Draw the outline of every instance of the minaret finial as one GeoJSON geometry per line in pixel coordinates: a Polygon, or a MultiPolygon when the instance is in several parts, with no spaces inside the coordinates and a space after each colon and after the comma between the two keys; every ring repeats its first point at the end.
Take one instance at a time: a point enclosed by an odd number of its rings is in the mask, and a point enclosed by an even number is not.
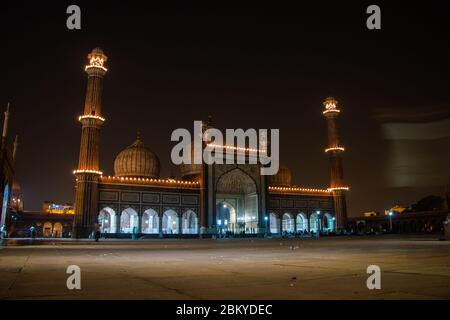
{"type": "Polygon", "coordinates": [[[213,119],[212,115],[208,115],[208,118],[207,123],[209,127],[212,127],[213,125],[213,119]]]}

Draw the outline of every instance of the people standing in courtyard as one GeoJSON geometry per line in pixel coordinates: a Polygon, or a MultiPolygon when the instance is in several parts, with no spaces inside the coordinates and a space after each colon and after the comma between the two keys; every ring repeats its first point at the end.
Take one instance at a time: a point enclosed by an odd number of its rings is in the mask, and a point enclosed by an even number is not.
{"type": "Polygon", "coordinates": [[[96,242],[98,242],[101,234],[100,231],[100,227],[98,223],[96,223],[94,227],[95,232],[94,230],[95,243],[96,242]]]}
{"type": "Polygon", "coordinates": [[[30,228],[30,237],[33,238],[35,237],[35,228],[36,227],[32,226],[30,228]]]}
{"type": "Polygon", "coordinates": [[[6,238],[6,226],[7,225],[3,224],[0,229],[0,239],[6,238]]]}

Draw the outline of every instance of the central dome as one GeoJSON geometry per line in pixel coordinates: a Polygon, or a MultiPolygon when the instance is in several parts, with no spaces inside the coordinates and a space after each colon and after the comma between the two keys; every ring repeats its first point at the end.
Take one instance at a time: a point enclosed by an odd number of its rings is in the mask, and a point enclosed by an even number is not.
{"type": "Polygon", "coordinates": [[[179,165],[179,167],[182,179],[194,181],[199,179],[202,172],[202,164],[195,164],[194,161],[194,143],[191,143],[191,162],[192,163],[188,164],[183,163],[179,165]]]}
{"type": "Polygon", "coordinates": [[[158,157],[149,148],[145,147],[138,132],[137,140],[118,154],[114,162],[114,168],[115,176],[122,177],[130,177],[153,178],[159,178],[160,164],[158,157]]]}
{"type": "Polygon", "coordinates": [[[292,186],[292,174],[290,170],[287,166],[281,165],[280,164],[278,172],[274,175],[269,176],[269,184],[270,186],[283,187],[288,187],[292,186]]]}

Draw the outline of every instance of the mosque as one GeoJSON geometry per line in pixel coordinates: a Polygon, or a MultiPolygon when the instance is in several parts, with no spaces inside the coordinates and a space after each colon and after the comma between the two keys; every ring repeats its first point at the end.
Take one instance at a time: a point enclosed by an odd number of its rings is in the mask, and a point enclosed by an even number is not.
{"type": "MultiPolygon", "coordinates": [[[[89,55],[85,70],[88,75],[86,96],[83,114],[79,118],[82,128],[78,168],[74,172],[76,183],[75,209],[72,238],[86,238],[98,227],[106,237],[129,237],[133,235],[153,237],[214,237],[220,234],[243,236],[262,236],[271,234],[311,232],[342,232],[346,223],[346,193],[348,189],[343,182],[342,159],[343,148],[339,140],[336,121],[340,111],[337,100],[330,98],[325,99],[323,112],[328,128],[328,146],[325,150],[330,160],[331,174],[329,187],[322,189],[299,187],[293,185],[291,170],[281,165],[277,174],[272,176],[260,175],[260,164],[183,164],[179,166],[181,180],[160,178],[160,162],[157,155],[146,146],[139,134],[134,142],[119,153],[114,161],[114,176],[105,176],[99,167],[100,131],[105,120],[102,116],[102,102],[103,80],[107,72],[106,63],[108,58],[101,49],[96,48],[89,55]]],[[[247,160],[252,149],[223,145],[223,149],[229,154],[243,153],[247,160]]],[[[212,121],[204,122],[204,128],[212,127],[212,121]]]]}

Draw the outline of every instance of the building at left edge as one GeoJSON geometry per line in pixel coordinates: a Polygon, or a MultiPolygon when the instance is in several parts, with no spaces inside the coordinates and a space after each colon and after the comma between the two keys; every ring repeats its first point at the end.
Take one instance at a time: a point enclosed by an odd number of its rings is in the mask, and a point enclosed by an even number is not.
{"type": "Polygon", "coordinates": [[[8,102],[4,116],[4,120],[1,140],[0,153],[0,182],[1,188],[0,193],[1,201],[0,224],[2,231],[6,230],[8,212],[11,196],[14,180],[15,166],[18,144],[18,136],[16,135],[13,145],[8,144],[8,130],[10,115],[10,105],[8,102]]]}

